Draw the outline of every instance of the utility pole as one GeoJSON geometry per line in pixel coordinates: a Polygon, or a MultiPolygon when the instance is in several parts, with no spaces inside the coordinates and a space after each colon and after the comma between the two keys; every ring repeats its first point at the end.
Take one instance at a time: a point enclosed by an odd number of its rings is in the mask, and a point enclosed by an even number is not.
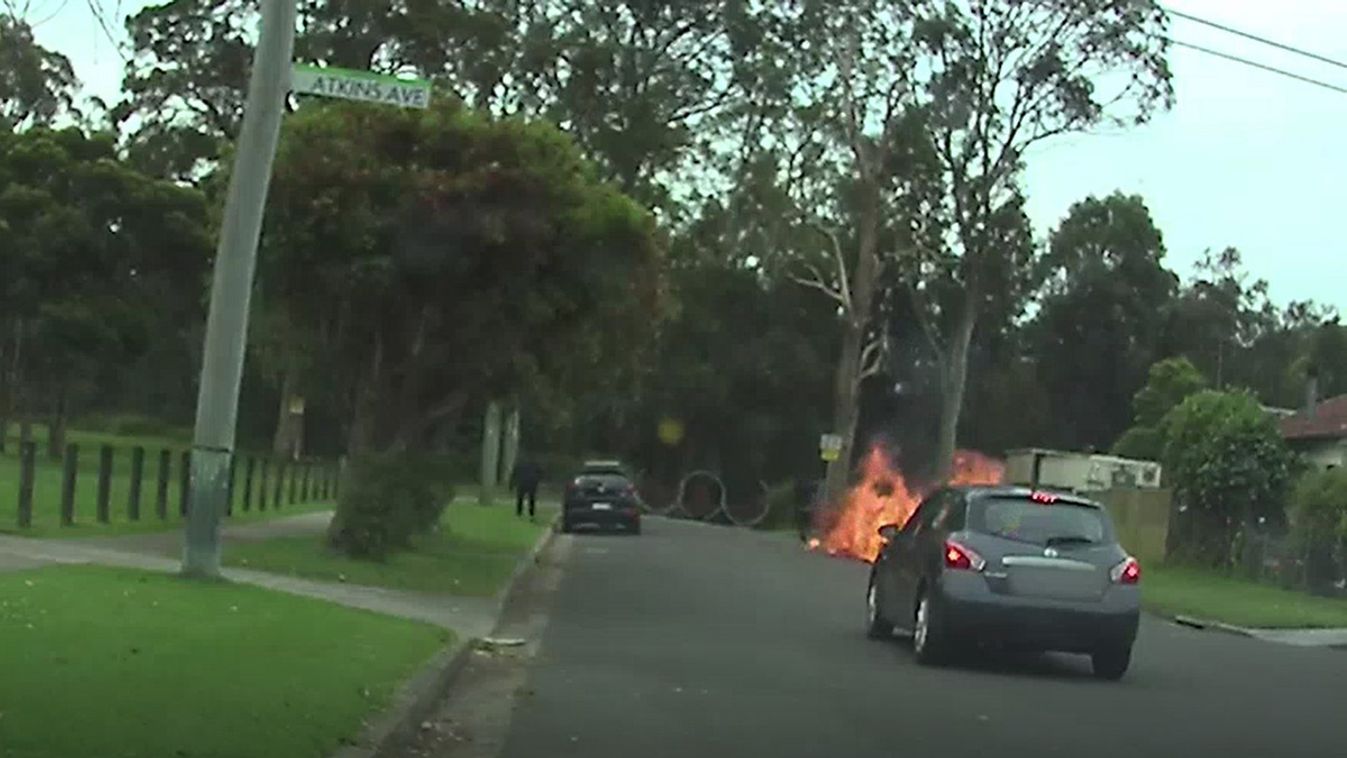
{"type": "Polygon", "coordinates": [[[257,250],[275,150],[289,86],[295,30],[296,0],[262,0],[259,40],[254,57],[241,132],[237,146],[216,256],[204,345],[192,455],[190,511],[187,518],[182,572],[191,577],[217,578],[220,568],[219,522],[228,494],[228,474],[234,450],[238,403],[257,250]]]}

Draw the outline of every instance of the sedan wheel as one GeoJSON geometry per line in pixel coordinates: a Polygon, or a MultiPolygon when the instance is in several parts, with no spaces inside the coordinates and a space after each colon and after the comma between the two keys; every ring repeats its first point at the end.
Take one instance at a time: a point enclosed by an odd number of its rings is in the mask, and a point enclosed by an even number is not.
{"type": "Polygon", "coordinates": [[[866,599],[866,622],[867,636],[873,639],[887,639],[893,637],[894,625],[885,619],[880,608],[874,575],[872,575],[868,584],[866,599]]]}
{"type": "Polygon", "coordinates": [[[917,662],[926,665],[938,664],[944,660],[945,652],[945,642],[943,632],[935,615],[935,609],[927,593],[923,591],[920,595],[914,612],[913,631],[913,648],[917,662]]]}

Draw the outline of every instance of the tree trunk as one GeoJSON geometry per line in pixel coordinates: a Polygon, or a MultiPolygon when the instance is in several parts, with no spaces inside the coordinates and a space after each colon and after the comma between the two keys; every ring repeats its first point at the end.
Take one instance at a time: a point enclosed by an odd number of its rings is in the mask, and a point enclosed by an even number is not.
{"type": "Polygon", "coordinates": [[[490,504],[499,483],[498,470],[500,447],[501,407],[498,402],[490,401],[484,413],[480,478],[479,502],[484,505],[490,504]]]}
{"type": "Polygon", "coordinates": [[[942,361],[941,408],[935,463],[935,476],[937,481],[944,482],[950,475],[958,441],[957,434],[966,387],[968,361],[976,313],[976,292],[970,291],[965,301],[964,307],[942,361]]]}
{"type": "Polygon", "coordinates": [[[378,408],[382,375],[382,341],[377,335],[370,363],[358,381],[353,402],[352,415],[347,444],[347,453],[351,456],[358,456],[374,450],[378,418],[378,408]]]}
{"type": "Polygon", "coordinates": [[[863,332],[849,323],[844,334],[841,353],[835,372],[834,385],[833,432],[842,438],[842,446],[836,459],[828,463],[825,476],[823,502],[833,503],[847,487],[854,447],[854,439],[859,413],[859,379],[863,332]]]}
{"type": "Polygon", "coordinates": [[[858,256],[850,282],[851,308],[844,315],[846,321],[834,382],[833,433],[842,436],[842,446],[837,460],[830,462],[825,476],[824,503],[835,503],[848,484],[859,416],[860,385],[862,381],[864,341],[871,314],[880,268],[877,252],[879,222],[875,192],[865,191],[859,218],[858,256]]]}
{"type": "Polygon", "coordinates": [[[503,433],[502,448],[502,458],[500,468],[502,475],[507,481],[512,474],[518,459],[520,435],[520,411],[517,405],[511,408],[506,417],[503,433]]]}
{"type": "Polygon", "coordinates": [[[294,460],[302,456],[304,419],[304,399],[299,393],[299,384],[296,369],[289,364],[284,371],[272,451],[279,457],[294,460]]]}

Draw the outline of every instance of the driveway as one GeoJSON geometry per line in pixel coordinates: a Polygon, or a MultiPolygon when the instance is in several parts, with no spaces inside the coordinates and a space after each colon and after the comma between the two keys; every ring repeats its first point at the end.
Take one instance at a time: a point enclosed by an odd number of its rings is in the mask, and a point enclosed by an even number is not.
{"type": "MultiPolygon", "coordinates": [[[[491,734],[461,736],[474,728],[448,707],[433,730],[459,734],[432,745],[413,746],[406,754],[467,755],[499,754],[513,758],[580,756],[598,758],[789,756],[1148,756],[1347,756],[1347,733],[1340,704],[1347,693],[1347,652],[1298,648],[1181,627],[1153,618],[1144,621],[1130,674],[1120,684],[1094,681],[1085,658],[1054,656],[975,661],[944,670],[918,667],[904,642],[869,642],[862,633],[862,598],[867,566],[804,552],[790,539],[706,525],[650,519],[643,537],[584,535],[561,538],[564,559],[550,593],[538,651],[521,662],[511,706],[491,734]]],[[[474,681],[490,678],[468,672],[460,699],[472,702],[474,681]]]]}

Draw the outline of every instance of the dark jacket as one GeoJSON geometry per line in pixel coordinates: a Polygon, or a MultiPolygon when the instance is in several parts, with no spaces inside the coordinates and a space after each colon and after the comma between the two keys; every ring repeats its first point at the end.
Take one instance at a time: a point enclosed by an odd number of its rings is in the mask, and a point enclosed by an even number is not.
{"type": "Polygon", "coordinates": [[[517,463],[510,477],[511,485],[518,490],[532,490],[538,487],[543,477],[543,473],[540,467],[534,462],[525,460],[517,463]]]}

